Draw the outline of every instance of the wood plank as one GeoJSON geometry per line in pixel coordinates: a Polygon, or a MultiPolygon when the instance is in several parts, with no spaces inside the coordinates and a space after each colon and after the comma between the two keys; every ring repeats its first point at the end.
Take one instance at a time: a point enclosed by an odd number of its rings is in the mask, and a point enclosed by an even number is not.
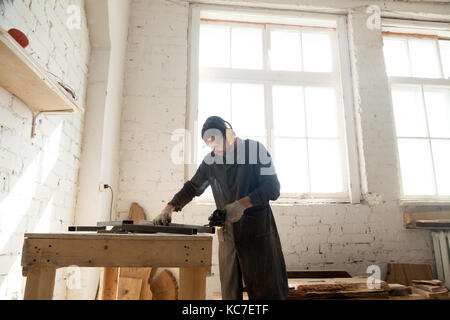
{"type": "Polygon", "coordinates": [[[320,298],[348,298],[365,297],[380,298],[388,296],[389,287],[384,281],[380,281],[380,289],[369,289],[367,286],[367,277],[356,277],[354,278],[325,278],[321,279],[317,278],[303,279],[290,279],[289,282],[290,292],[288,297],[289,299],[320,298]]]}
{"type": "Polygon", "coordinates": [[[207,270],[202,267],[192,267],[190,268],[180,268],[180,272],[179,276],[180,282],[180,293],[179,300],[204,300],[206,295],[206,278],[207,270]]]}
{"type": "Polygon", "coordinates": [[[141,289],[140,292],[140,300],[152,300],[152,294],[150,286],[149,279],[152,268],[131,268],[123,267],[119,269],[119,282],[122,277],[141,279],[141,284],[139,285],[141,289]]]}
{"type": "Polygon", "coordinates": [[[412,287],[412,292],[416,294],[418,294],[427,298],[432,299],[448,298],[449,296],[448,290],[447,290],[440,292],[430,292],[416,287],[412,287]]]}
{"type": "Polygon", "coordinates": [[[197,241],[203,241],[208,240],[213,238],[209,235],[189,235],[167,234],[109,234],[81,233],[67,233],[27,233],[23,236],[28,239],[55,239],[78,240],[88,240],[92,241],[97,240],[126,240],[133,241],[131,240],[140,241],[155,241],[159,240],[170,241],[178,241],[182,240],[197,241]]]}
{"type": "Polygon", "coordinates": [[[168,270],[164,270],[151,284],[151,290],[153,294],[153,300],[178,300],[178,285],[175,278],[172,273],[168,270]]]}
{"type": "Polygon", "coordinates": [[[27,278],[24,296],[24,300],[51,300],[53,297],[56,269],[55,267],[38,267],[34,267],[28,268],[27,278]]]}
{"type": "Polygon", "coordinates": [[[440,286],[444,285],[444,282],[440,280],[436,279],[431,279],[433,280],[412,280],[413,284],[413,285],[418,284],[425,284],[435,286],[440,286]]]}
{"type": "Polygon", "coordinates": [[[116,300],[139,300],[141,291],[142,283],[142,279],[125,277],[120,277],[119,279],[118,290],[118,299],[116,300]]]}
{"type": "Polygon", "coordinates": [[[128,217],[129,220],[133,220],[134,222],[134,224],[138,224],[142,221],[145,221],[146,218],[145,213],[143,208],[136,203],[132,203],[130,209],[128,217]]]}
{"type": "Polygon", "coordinates": [[[61,87],[54,77],[50,74],[17,43],[4,29],[0,28],[0,85],[20,99],[29,107],[37,111],[53,111],[84,112],[83,108],[79,105],[65,89],[61,87]]]}
{"type": "Polygon", "coordinates": [[[413,287],[419,288],[430,292],[440,292],[445,290],[446,288],[443,286],[430,285],[424,284],[413,283],[413,287]]]}
{"type": "Polygon", "coordinates": [[[386,281],[390,283],[397,283],[409,286],[413,285],[412,284],[412,280],[429,280],[433,279],[433,276],[430,264],[410,264],[392,263],[388,263],[387,272],[387,277],[386,281]]]}
{"type": "Polygon", "coordinates": [[[102,300],[116,300],[117,298],[118,282],[118,268],[104,268],[103,285],[103,289],[102,300]]]}
{"type": "Polygon", "coordinates": [[[418,220],[439,219],[450,219],[450,211],[430,211],[428,210],[424,212],[418,212],[404,213],[404,222],[406,227],[409,228],[416,228],[416,221],[418,220]]]}

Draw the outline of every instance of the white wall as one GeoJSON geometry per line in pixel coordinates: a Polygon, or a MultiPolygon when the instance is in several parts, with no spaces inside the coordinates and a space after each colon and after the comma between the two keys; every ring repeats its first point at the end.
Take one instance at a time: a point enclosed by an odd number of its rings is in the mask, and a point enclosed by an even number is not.
{"type": "MultiPolygon", "coordinates": [[[[74,223],[74,213],[80,158],[83,121],[83,115],[39,116],[35,139],[30,139],[32,113],[19,99],[0,87],[0,299],[22,299],[25,283],[20,266],[24,232],[62,232],[67,230],[67,226],[74,223]]],[[[75,90],[79,104],[85,108],[86,79],[88,71],[89,43],[83,0],[60,1],[54,0],[14,0],[4,1],[5,5],[0,10],[0,26],[7,30],[13,27],[20,29],[28,36],[31,45],[26,49],[43,67],[58,76],[75,90]],[[71,30],[66,27],[66,22],[69,17],[66,11],[70,3],[80,7],[81,18],[80,28],[71,30]]],[[[66,298],[66,269],[58,269],[55,287],[55,299],[62,299],[66,298]]]]}
{"type": "MultiPolygon", "coordinates": [[[[376,264],[380,266],[384,278],[387,262],[433,263],[430,235],[427,231],[405,229],[403,225],[403,208],[398,205],[399,189],[399,179],[392,109],[387,77],[385,73],[380,30],[369,30],[366,26],[367,14],[365,5],[377,4],[384,10],[383,15],[393,16],[450,19],[450,8],[442,3],[389,1],[325,1],[285,0],[243,1],[201,1],[207,3],[234,4],[289,9],[306,9],[321,12],[336,12],[349,14],[349,36],[354,84],[356,123],[363,196],[362,204],[325,204],[281,205],[273,202],[273,208],[280,235],[288,269],[345,269],[352,274],[363,273],[369,265],[376,264]]],[[[154,217],[180,188],[184,182],[184,166],[171,163],[171,151],[177,142],[171,140],[171,133],[176,129],[185,128],[187,98],[188,29],[189,1],[134,0],[132,4],[124,104],[121,129],[120,187],[117,211],[127,211],[131,202],[135,201],[145,208],[147,215],[154,217]]],[[[215,206],[209,205],[190,204],[180,213],[175,215],[175,222],[204,224],[215,206]]],[[[216,239],[214,239],[213,277],[208,278],[207,295],[212,298],[212,292],[219,291],[216,239]]]]}

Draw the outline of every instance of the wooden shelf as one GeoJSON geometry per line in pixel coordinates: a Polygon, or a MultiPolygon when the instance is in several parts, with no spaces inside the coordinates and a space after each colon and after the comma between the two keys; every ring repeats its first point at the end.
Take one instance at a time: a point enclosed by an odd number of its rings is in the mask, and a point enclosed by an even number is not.
{"type": "Polygon", "coordinates": [[[37,112],[68,112],[83,113],[84,109],[78,105],[71,95],[58,83],[56,79],[37,63],[4,29],[0,28],[0,85],[20,99],[30,108],[37,112]]]}

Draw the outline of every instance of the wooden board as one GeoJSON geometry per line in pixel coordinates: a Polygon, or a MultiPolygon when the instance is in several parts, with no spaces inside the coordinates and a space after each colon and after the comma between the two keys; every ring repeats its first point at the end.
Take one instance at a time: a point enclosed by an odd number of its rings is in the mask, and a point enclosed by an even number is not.
{"type": "Polygon", "coordinates": [[[412,286],[412,280],[429,280],[433,279],[433,276],[430,264],[409,264],[393,263],[389,263],[387,267],[387,277],[386,281],[390,283],[397,283],[402,284],[408,286],[412,286]]]}
{"type": "MultiPolygon", "coordinates": [[[[75,100],[59,85],[57,81],[30,56],[4,29],[0,28],[0,85],[20,99],[29,107],[37,111],[53,111],[84,112],[83,108],[77,104],[75,100]]],[[[29,45],[33,48],[33,42],[29,45]]]]}
{"type": "Polygon", "coordinates": [[[142,279],[133,278],[125,277],[121,277],[119,278],[118,289],[118,300],[139,300],[140,298],[141,289],[142,283],[142,279]]]}
{"type": "Polygon", "coordinates": [[[420,295],[430,299],[434,299],[449,298],[449,295],[448,290],[440,292],[430,292],[416,287],[412,287],[412,292],[420,295]]]}
{"type": "Polygon", "coordinates": [[[413,283],[413,287],[419,288],[430,292],[441,292],[446,290],[446,287],[442,286],[429,285],[425,284],[413,283]]]}
{"type": "Polygon", "coordinates": [[[151,284],[151,288],[153,295],[153,300],[178,300],[178,285],[175,278],[172,273],[168,270],[164,270],[151,284]]]}
{"type": "Polygon", "coordinates": [[[367,285],[367,277],[356,277],[354,278],[327,278],[321,279],[317,278],[305,279],[292,279],[288,280],[290,289],[290,293],[288,298],[293,299],[316,298],[345,298],[368,297],[388,297],[389,286],[383,281],[380,282],[380,289],[369,289],[367,285]]]}
{"type": "Polygon", "coordinates": [[[433,280],[412,280],[413,284],[425,284],[435,286],[443,286],[444,284],[444,282],[440,280],[436,279],[431,279],[433,280]]]}
{"type": "Polygon", "coordinates": [[[133,220],[134,222],[134,224],[138,224],[142,221],[146,219],[145,213],[143,208],[141,207],[136,203],[132,203],[132,205],[131,205],[128,217],[128,220],[133,220]]]}

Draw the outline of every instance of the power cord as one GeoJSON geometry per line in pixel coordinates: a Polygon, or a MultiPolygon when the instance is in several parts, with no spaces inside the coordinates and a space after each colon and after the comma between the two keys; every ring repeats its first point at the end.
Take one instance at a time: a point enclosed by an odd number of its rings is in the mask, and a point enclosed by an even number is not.
{"type": "Polygon", "coordinates": [[[113,189],[110,185],[106,184],[104,184],[104,188],[106,189],[110,189],[111,190],[111,194],[110,209],[110,221],[112,221],[112,207],[114,195],[113,193],[113,189]]]}

